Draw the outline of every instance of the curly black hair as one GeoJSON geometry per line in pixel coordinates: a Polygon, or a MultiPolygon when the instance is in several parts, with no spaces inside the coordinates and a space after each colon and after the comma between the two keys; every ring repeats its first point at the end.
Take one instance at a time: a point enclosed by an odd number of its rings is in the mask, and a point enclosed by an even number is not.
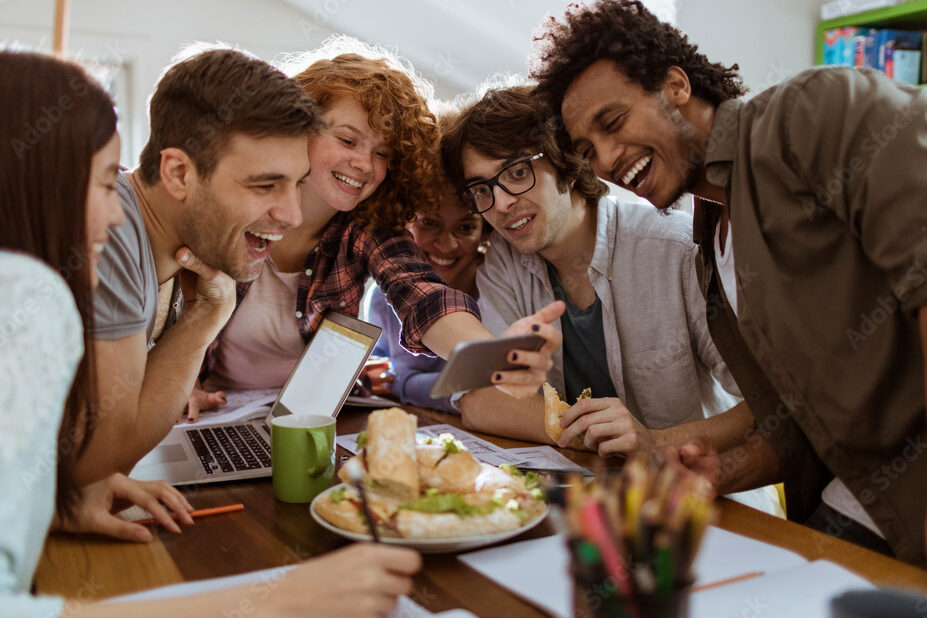
{"type": "Polygon", "coordinates": [[[639,83],[647,92],[657,92],[662,85],[671,66],[678,66],[687,74],[694,95],[715,105],[746,93],[736,64],[729,67],[709,61],[687,37],[672,25],[662,22],[637,0],[598,0],[591,6],[570,4],[562,22],[549,16],[533,36],[534,48],[531,60],[531,76],[539,81],[537,91],[553,112],[559,112],[566,91],[584,70],[600,59],[614,60],[629,78],[639,83]]]}

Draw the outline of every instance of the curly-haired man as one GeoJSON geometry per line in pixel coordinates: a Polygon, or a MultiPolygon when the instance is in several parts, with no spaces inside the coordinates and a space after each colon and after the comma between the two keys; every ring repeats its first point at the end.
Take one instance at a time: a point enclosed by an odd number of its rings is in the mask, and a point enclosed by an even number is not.
{"type": "Polygon", "coordinates": [[[921,201],[927,188],[927,95],[895,84],[876,71],[812,68],[745,101],[736,68],[710,63],[680,31],[660,21],[635,0],[601,0],[592,6],[572,7],[562,22],[552,19],[538,36],[533,74],[548,105],[561,117],[575,149],[588,160],[596,173],[666,209],[685,191],[696,196],[695,229],[701,285],[708,299],[711,334],[757,419],[756,431],[741,446],[717,456],[698,445],[683,447],[680,454],[693,465],[713,464],[723,492],[784,479],[790,518],[923,566],[927,470],[925,434],[925,350],[927,346],[927,214],[921,201]]]}

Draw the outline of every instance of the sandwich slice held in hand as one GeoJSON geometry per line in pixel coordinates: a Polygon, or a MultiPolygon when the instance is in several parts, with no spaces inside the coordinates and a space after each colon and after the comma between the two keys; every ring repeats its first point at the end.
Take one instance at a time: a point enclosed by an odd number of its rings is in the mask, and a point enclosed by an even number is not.
{"type": "MultiPolygon", "coordinates": [[[[556,443],[559,441],[564,429],[560,424],[564,414],[570,409],[571,405],[566,402],[561,400],[559,395],[554,387],[545,382],[543,386],[543,393],[545,405],[545,430],[548,436],[556,443]]],[[[581,435],[572,439],[567,447],[580,449],[584,447],[583,436],[581,435]]],[[[591,398],[591,389],[587,387],[583,390],[577,399],[591,398]]]]}
{"type": "MultiPolygon", "coordinates": [[[[515,468],[499,468],[478,462],[452,434],[445,434],[416,443],[416,418],[397,408],[371,412],[364,448],[339,471],[339,479],[351,481],[345,469],[350,465],[362,467],[352,476],[363,484],[372,518],[382,540],[412,545],[416,542],[466,540],[467,548],[484,539],[501,540],[493,537],[505,533],[516,534],[538,523],[547,510],[535,473],[523,474],[515,468]]],[[[325,527],[335,526],[339,533],[369,534],[361,496],[354,486],[340,485],[318,496],[311,506],[313,516],[325,527]]],[[[449,543],[449,550],[460,549],[464,545],[449,543]]]]}

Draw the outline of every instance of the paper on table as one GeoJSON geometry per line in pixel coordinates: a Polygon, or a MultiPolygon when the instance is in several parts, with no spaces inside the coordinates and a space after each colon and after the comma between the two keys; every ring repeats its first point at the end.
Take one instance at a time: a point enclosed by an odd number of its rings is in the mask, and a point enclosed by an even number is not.
{"type": "MultiPolygon", "coordinates": [[[[271,594],[275,586],[274,581],[294,567],[285,566],[232,576],[189,582],[156,588],[110,599],[106,603],[119,603],[177,598],[239,586],[250,585],[253,591],[267,590],[271,594]]],[[[397,607],[389,614],[389,618],[422,618],[436,616],[443,618],[477,618],[467,610],[457,609],[435,614],[422,607],[405,595],[398,598],[397,607]]]]}
{"type": "Polygon", "coordinates": [[[255,417],[260,418],[266,415],[270,407],[276,400],[280,389],[251,389],[253,390],[225,391],[227,404],[217,409],[201,411],[196,426],[206,426],[227,423],[241,422],[255,417]]]}
{"type": "MultiPolygon", "coordinates": [[[[460,440],[471,454],[479,461],[495,466],[506,464],[518,465],[520,461],[517,457],[510,454],[504,449],[465,431],[446,424],[440,424],[421,427],[417,428],[416,437],[422,439],[429,437],[436,438],[443,433],[452,433],[456,439],[460,440]]],[[[357,453],[357,433],[336,437],[337,444],[352,453],[357,453]]]]}
{"type": "MultiPolygon", "coordinates": [[[[459,559],[496,583],[557,616],[570,616],[572,612],[571,588],[568,572],[569,556],[563,541],[558,535],[460,555],[459,559]]],[[[695,585],[708,584],[746,573],[757,571],[772,573],[805,566],[808,561],[793,552],[711,526],[708,530],[694,567],[696,572],[695,585]]],[[[736,585],[731,583],[716,590],[723,590],[736,585]]],[[[714,591],[702,591],[692,596],[707,594],[714,591]]],[[[750,581],[758,582],[767,578],[760,577],[750,581]]],[[[788,618],[799,618],[799,614],[788,618]]]]}
{"type": "Polygon", "coordinates": [[[818,560],[783,571],[695,593],[691,597],[690,618],[741,618],[745,616],[761,616],[765,618],[829,618],[829,599],[849,589],[875,587],[866,580],[831,562],[818,560]]]}
{"type": "Polygon", "coordinates": [[[693,566],[696,586],[709,584],[751,572],[761,571],[766,574],[777,572],[806,564],[807,559],[791,551],[724,530],[711,525],[706,532],[700,549],[693,566]]]}
{"type": "Polygon", "coordinates": [[[546,469],[556,469],[588,471],[563,455],[550,446],[545,445],[543,446],[538,446],[508,449],[505,451],[519,459],[519,466],[546,469]]]}
{"type": "Polygon", "coordinates": [[[556,616],[567,618],[572,615],[572,591],[569,570],[569,557],[562,537],[554,535],[460,555],[458,559],[486,577],[531,603],[556,616]]]}

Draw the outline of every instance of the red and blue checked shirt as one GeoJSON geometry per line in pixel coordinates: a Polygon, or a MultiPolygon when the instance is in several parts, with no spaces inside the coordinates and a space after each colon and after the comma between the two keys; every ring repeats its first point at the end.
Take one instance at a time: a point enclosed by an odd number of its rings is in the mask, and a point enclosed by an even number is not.
{"type": "MultiPolygon", "coordinates": [[[[424,260],[410,233],[380,228],[369,230],[346,213],[338,212],[328,225],[319,243],[306,257],[294,306],[294,317],[303,340],[308,343],[318,326],[325,311],[330,309],[351,316],[357,316],[367,276],[373,277],[402,323],[400,344],[412,353],[431,353],[421,342],[422,336],[440,317],[463,310],[480,318],[477,302],[463,292],[447,286],[440,277],[424,260]]],[[[201,378],[205,379],[214,367],[224,328],[207,350],[201,378]]],[[[238,284],[236,307],[240,305],[250,286],[250,282],[238,284]]]]}

